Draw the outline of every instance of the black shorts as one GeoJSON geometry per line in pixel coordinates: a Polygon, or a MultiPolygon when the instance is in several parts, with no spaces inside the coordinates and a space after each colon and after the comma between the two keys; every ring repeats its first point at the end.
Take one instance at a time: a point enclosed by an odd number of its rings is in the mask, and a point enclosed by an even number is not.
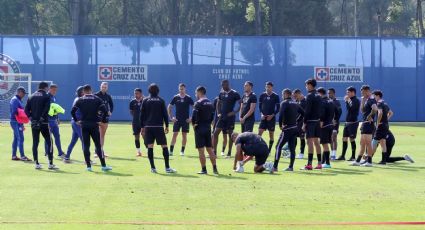
{"type": "Polygon", "coordinates": [[[320,127],[320,123],[321,122],[317,121],[306,122],[306,138],[320,138],[320,133],[321,129],[320,127]]]}
{"type": "Polygon", "coordinates": [[[254,125],[255,121],[254,119],[250,120],[246,120],[242,125],[241,123],[241,130],[242,134],[244,132],[253,132],[254,125]]]}
{"type": "Polygon", "coordinates": [[[386,139],[386,138],[389,133],[389,128],[388,124],[380,124],[382,125],[378,125],[378,126],[375,133],[374,138],[376,140],[386,139]]]}
{"type": "Polygon", "coordinates": [[[363,122],[361,128],[361,134],[371,135],[374,134],[375,128],[375,126],[373,122],[363,122]]]}
{"type": "Polygon", "coordinates": [[[303,128],[303,123],[301,122],[299,123],[297,123],[298,131],[297,137],[301,138],[305,138],[306,135],[302,128],[303,128]]]}
{"type": "Polygon", "coordinates": [[[221,129],[222,129],[223,133],[232,133],[234,129],[235,123],[235,118],[234,116],[232,117],[228,117],[224,120],[225,119],[220,118],[217,123],[216,128],[221,129]]]}
{"type": "Polygon", "coordinates": [[[268,156],[268,153],[264,153],[262,154],[257,154],[255,157],[255,165],[260,166],[265,164],[267,160],[268,156]]]}
{"type": "Polygon", "coordinates": [[[109,123],[109,117],[104,117],[101,119],[101,123],[109,123]]]}
{"type": "Polygon", "coordinates": [[[141,133],[141,129],[142,129],[141,125],[139,124],[132,123],[133,136],[134,135],[139,135],[141,133]]]}
{"type": "Polygon", "coordinates": [[[261,120],[259,127],[260,130],[267,130],[271,132],[275,132],[276,120],[274,116],[269,122],[267,119],[261,120]]]}
{"type": "Polygon", "coordinates": [[[325,126],[321,128],[320,135],[320,144],[330,144],[331,142],[333,130],[333,125],[327,125],[329,126],[323,125],[325,126]]]}
{"type": "Polygon", "coordinates": [[[173,132],[180,132],[180,130],[184,133],[189,133],[189,123],[185,122],[187,121],[180,122],[178,121],[173,124],[173,132]]]}
{"type": "Polygon", "coordinates": [[[333,132],[339,133],[339,128],[340,124],[338,121],[337,123],[333,125],[333,132]]]}
{"type": "Polygon", "coordinates": [[[212,147],[212,143],[211,130],[210,126],[206,125],[207,126],[199,126],[194,128],[195,136],[195,142],[196,148],[202,148],[207,147],[205,148],[210,148],[212,147]]]}
{"type": "Polygon", "coordinates": [[[356,122],[354,123],[346,123],[344,127],[343,133],[343,137],[350,138],[356,138],[359,124],[360,123],[356,122]]]}
{"type": "Polygon", "coordinates": [[[145,138],[144,136],[145,145],[155,144],[154,143],[156,140],[157,145],[167,145],[166,134],[165,136],[164,128],[162,127],[145,127],[145,138]]]}

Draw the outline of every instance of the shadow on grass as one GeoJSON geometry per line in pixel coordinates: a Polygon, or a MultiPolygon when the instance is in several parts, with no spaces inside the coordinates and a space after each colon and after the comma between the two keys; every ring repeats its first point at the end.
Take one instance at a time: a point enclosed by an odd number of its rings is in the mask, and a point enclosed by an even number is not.
{"type": "Polygon", "coordinates": [[[108,159],[112,160],[127,161],[136,161],[136,159],[127,158],[119,157],[108,157],[105,159],[109,160],[108,159]]]}
{"type": "Polygon", "coordinates": [[[112,171],[107,171],[109,172],[93,172],[91,173],[98,174],[99,174],[107,176],[111,176],[126,177],[130,177],[134,175],[132,174],[130,174],[120,173],[112,171]]]}
{"type": "Polygon", "coordinates": [[[79,173],[71,172],[63,171],[59,169],[60,170],[50,170],[46,169],[48,170],[38,170],[39,172],[43,172],[57,174],[72,174],[76,175],[77,174],[81,174],[79,173]]]}
{"type": "Polygon", "coordinates": [[[170,177],[183,178],[199,178],[199,176],[183,174],[176,173],[172,173],[168,174],[168,173],[163,174],[161,173],[157,173],[157,175],[162,176],[170,177]]]}

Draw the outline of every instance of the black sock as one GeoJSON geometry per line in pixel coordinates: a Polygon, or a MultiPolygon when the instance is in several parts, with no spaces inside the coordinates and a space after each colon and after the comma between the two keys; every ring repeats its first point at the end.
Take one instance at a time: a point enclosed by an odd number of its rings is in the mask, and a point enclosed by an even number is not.
{"type": "Polygon", "coordinates": [[[386,152],[382,152],[382,158],[381,162],[386,163],[387,161],[387,153],[386,152]]]}
{"type": "Polygon", "coordinates": [[[135,139],[137,140],[135,140],[135,145],[138,150],[140,147],[140,140],[135,139]]]}
{"type": "Polygon", "coordinates": [[[362,155],[359,155],[356,160],[356,162],[360,163],[359,162],[361,161],[362,157],[362,155]]]}
{"type": "Polygon", "coordinates": [[[313,157],[313,153],[308,153],[308,165],[312,165],[313,157]]]}
{"type": "Polygon", "coordinates": [[[317,156],[318,164],[322,164],[322,154],[317,154],[317,156]]]}
{"type": "Polygon", "coordinates": [[[350,158],[355,158],[356,148],[356,143],[357,142],[353,141],[351,143],[352,157],[350,158]]]}
{"type": "Polygon", "coordinates": [[[213,165],[213,170],[216,171],[217,171],[217,166],[215,165],[213,165]]]}
{"type": "Polygon", "coordinates": [[[348,146],[348,142],[347,141],[343,141],[342,154],[342,155],[340,156],[345,157],[348,146]]]}
{"type": "Polygon", "coordinates": [[[330,152],[329,151],[325,151],[324,154],[324,162],[328,165],[330,165],[330,152]]]}
{"type": "Polygon", "coordinates": [[[97,154],[99,159],[101,163],[101,166],[104,167],[106,166],[106,164],[104,156],[103,150],[100,150],[98,153],[96,150],[96,154],[97,154]]]}
{"type": "Polygon", "coordinates": [[[202,172],[207,172],[206,166],[203,166],[202,168],[202,172]]]}
{"type": "Polygon", "coordinates": [[[185,149],[185,146],[182,146],[181,148],[181,152],[184,153],[185,149]]]}
{"type": "Polygon", "coordinates": [[[290,161],[289,168],[293,168],[294,163],[295,159],[295,152],[291,152],[290,157],[290,161]]]}
{"type": "Polygon", "coordinates": [[[300,150],[301,153],[304,153],[306,143],[305,139],[301,139],[300,150]]]}
{"type": "Polygon", "coordinates": [[[224,145],[222,148],[222,152],[224,153],[226,148],[224,145]]]}
{"type": "Polygon", "coordinates": [[[170,145],[170,152],[174,152],[174,145],[170,145]]]}
{"type": "Polygon", "coordinates": [[[372,162],[372,156],[368,156],[367,162],[371,164],[372,162]]]}
{"type": "Polygon", "coordinates": [[[229,150],[227,154],[227,156],[231,156],[231,150],[229,150]]]}
{"type": "Polygon", "coordinates": [[[402,161],[406,159],[403,157],[387,157],[387,163],[393,163],[398,161],[402,161]]]}
{"type": "Polygon", "coordinates": [[[170,168],[169,163],[169,154],[168,147],[164,147],[163,150],[163,155],[165,164],[165,168],[170,168]]]}
{"type": "Polygon", "coordinates": [[[148,148],[148,156],[150,164],[152,169],[155,169],[154,159],[154,155],[153,148],[148,148]]]}
{"type": "Polygon", "coordinates": [[[269,143],[269,149],[268,147],[269,153],[270,153],[274,143],[274,140],[270,140],[269,143]]]}

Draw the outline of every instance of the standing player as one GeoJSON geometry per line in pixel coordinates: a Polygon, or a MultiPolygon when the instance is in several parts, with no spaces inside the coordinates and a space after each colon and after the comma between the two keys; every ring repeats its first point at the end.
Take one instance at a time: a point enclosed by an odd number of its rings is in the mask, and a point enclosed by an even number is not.
{"type": "Polygon", "coordinates": [[[259,100],[259,107],[261,115],[261,121],[259,127],[259,134],[261,137],[265,130],[269,130],[269,151],[270,153],[274,142],[274,134],[276,122],[276,116],[280,109],[280,99],[278,95],[273,91],[273,82],[266,82],[265,91],[260,95],[259,100]]]}
{"type": "MultiPolygon", "coordinates": [[[[213,139],[214,131],[215,131],[218,120],[218,116],[216,105],[217,107],[218,101],[218,96],[214,99],[213,103],[214,111],[214,117],[213,126],[212,137],[213,139]]],[[[222,130],[223,141],[222,144],[221,156],[223,156],[225,155],[225,151],[227,146],[228,136],[227,132],[224,130],[222,130]]],[[[214,153],[217,155],[217,154],[215,151],[214,153]]],[[[230,137],[229,138],[230,140],[230,137]]],[[[218,143],[218,140],[217,141],[218,143]]]]}
{"type": "Polygon", "coordinates": [[[280,135],[276,149],[275,159],[273,167],[273,171],[278,171],[278,164],[280,159],[283,146],[287,143],[290,151],[290,163],[288,168],[283,171],[293,171],[293,169],[295,158],[296,139],[298,134],[297,117],[298,119],[299,115],[304,113],[304,111],[296,101],[292,100],[292,92],[288,89],[284,89],[282,93],[283,101],[280,106],[279,119],[279,126],[282,131],[280,135]]]}
{"type": "MultiPolygon", "coordinates": [[[[114,106],[112,98],[110,94],[108,94],[108,82],[102,82],[100,87],[100,91],[98,91],[95,95],[101,99],[107,111],[106,116],[103,116],[103,117],[99,126],[100,136],[100,140],[103,153],[104,151],[105,136],[108,128],[109,118],[111,116],[113,112],[114,106]]],[[[104,155],[105,157],[109,157],[108,156],[105,152],[104,155]]]]}
{"type": "Polygon", "coordinates": [[[183,157],[187,140],[187,133],[189,133],[189,125],[191,121],[189,114],[190,106],[193,106],[194,102],[190,96],[186,94],[186,88],[185,84],[181,83],[179,85],[179,93],[174,96],[172,100],[168,106],[168,114],[170,118],[174,123],[173,128],[173,134],[170,147],[170,155],[173,155],[174,148],[178,134],[181,129],[182,133],[182,144],[180,154],[183,157]],[[172,106],[175,106],[175,116],[173,116],[172,111],[172,106]]]}
{"type": "Polygon", "coordinates": [[[87,168],[86,167],[87,171],[91,172],[92,170],[90,156],[90,137],[93,141],[95,146],[95,151],[101,163],[102,169],[104,172],[112,170],[112,167],[106,165],[105,158],[101,147],[100,140],[99,125],[99,121],[104,120],[107,115],[108,111],[105,106],[102,100],[96,96],[92,94],[92,89],[90,85],[84,85],[83,90],[84,96],[80,97],[76,102],[71,111],[72,118],[81,127],[83,140],[84,156],[87,168]],[[81,116],[79,119],[77,116],[77,112],[78,110],[81,116]]]}
{"type": "Polygon", "coordinates": [[[244,94],[242,98],[242,102],[240,107],[240,111],[239,115],[240,115],[241,128],[242,132],[253,132],[254,125],[255,121],[255,111],[257,100],[257,98],[255,94],[252,90],[253,86],[253,82],[247,81],[244,85],[244,94]]]}
{"type": "Polygon", "coordinates": [[[35,169],[42,169],[42,167],[38,160],[38,149],[40,134],[41,133],[47,145],[48,152],[47,152],[49,163],[48,169],[53,170],[60,169],[53,164],[53,158],[52,143],[49,130],[48,123],[48,112],[50,108],[50,99],[47,94],[48,88],[48,84],[45,82],[40,82],[38,88],[38,90],[30,96],[25,107],[25,112],[31,121],[31,125],[33,142],[32,150],[35,163],[35,169]]]}
{"type": "Polygon", "coordinates": [[[195,145],[198,150],[199,154],[199,159],[201,164],[202,170],[197,174],[207,174],[205,152],[205,148],[209,155],[210,160],[212,164],[214,174],[218,174],[216,163],[216,156],[212,148],[211,122],[213,121],[214,115],[214,109],[213,105],[210,100],[206,96],[206,90],[204,86],[199,86],[196,90],[196,96],[198,100],[195,104],[191,119],[193,126],[195,134],[195,145]]]}
{"type": "Polygon", "coordinates": [[[140,114],[143,97],[142,91],[140,88],[136,88],[135,90],[134,88],[134,99],[130,101],[129,107],[130,113],[132,117],[132,127],[133,133],[135,140],[135,145],[137,152],[136,156],[140,157],[142,156],[140,141],[141,132],[142,126],[141,128],[140,114]]]}
{"type": "Polygon", "coordinates": [[[347,112],[346,116],[346,120],[343,132],[343,144],[342,155],[336,159],[339,160],[345,160],[345,157],[348,146],[348,139],[350,140],[351,146],[352,154],[349,161],[355,161],[356,145],[356,140],[357,132],[359,125],[358,119],[360,107],[360,101],[356,95],[356,90],[352,85],[346,89],[346,95],[344,98],[345,103],[347,112]]]}
{"type": "Polygon", "coordinates": [[[317,91],[320,96],[321,96],[322,100],[322,108],[320,120],[320,128],[321,126],[320,135],[320,143],[323,147],[323,151],[322,168],[331,168],[330,161],[330,145],[332,141],[332,136],[334,128],[335,106],[333,100],[329,99],[326,94],[326,90],[320,86],[317,91]]]}
{"type": "Polygon", "coordinates": [[[367,162],[363,165],[367,167],[372,167],[372,152],[373,154],[372,145],[372,136],[375,130],[374,119],[375,115],[377,111],[377,106],[376,101],[373,96],[368,85],[363,85],[361,88],[362,98],[360,106],[363,115],[363,119],[361,129],[361,139],[360,144],[361,144],[359,153],[356,160],[349,165],[354,166],[361,166],[360,162],[365,151],[368,155],[367,162]]]}
{"type": "MultiPolygon", "coordinates": [[[[374,90],[373,94],[377,103],[378,114],[377,119],[377,128],[373,139],[378,142],[381,146],[382,152],[382,159],[380,163],[378,164],[382,164],[385,165],[389,156],[388,155],[387,147],[386,138],[389,134],[389,124],[388,122],[393,113],[390,108],[387,104],[382,98],[383,98],[383,93],[379,90],[374,90]]],[[[374,150],[376,151],[376,147],[372,146],[374,150]]]]}
{"type": "MultiPolygon", "coordinates": [[[[297,119],[298,132],[298,136],[300,139],[300,152],[298,156],[298,159],[303,159],[304,155],[305,145],[306,145],[305,136],[305,132],[303,129],[304,119],[304,115],[300,113],[297,119]]],[[[294,98],[303,110],[305,111],[306,105],[306,100],[300,89],[295,89],[293,93],[293,96],[294,98]]]]}
{"type": "Polygon", "coordinates": [[[148,91],[150,95],[143,99],[140,117],[142,129],[142,135],[144,135],[145,145],[149,146],[148,147],[148,156],[151,168],[151,173],[157,173],[157,171],[154,162],[154,151],[153,153],[154,142],[162,147],[162,149],[165,165],[165,169],[166,173],[173,173],[177,172],[169,166],[169,153],[167,144],[166,135],[169,130],[169,123],[167,111],[164,100],[159,96],[159,86],[153,83],[149,87],[148,91]],[[164,123],[165,125],[165,131],[164,128],[164,123]]]}
{"type": "MultiPolygon", "coordinates": [[[[64,159],[64,163],[71,163],[70,156],[74,147],[78,140],[79,138],[83,146],[82,132],[81,127],[81,126],[76,123],[76,120],[72,119],[71,118],[72,135],[71,140],[69,145],[67,151],[66,155],[64,159]]],[[[78,99],[84,95],[82,86],[79,86],[76,91],[76,97],[74,100],[72,107],[74,107],[76,102],[78,101],[78,99]]],[[[79,110],[77,109],[75,113],[77,118],[77,122],[79,120],[81,119],[81,114],[79,110]]],[[[83,147],[83,151],[84,151],[84,147],[82,146],[83,147]]]]}
{"type": "Polygon", "coordinates": [[[337,139],[339,131],[340,119],[342,112],[341,104],[337,98],[336,97],[336,92],[334,88],[329,88],[328,91],[328,96],[330,100],[332,100],[333,103],[335,107],[335,116],[333,119],[333,128],[331,144],[331,160],[336,160],[337,146],[337,139]]]}
{"type": "MultiPolygon", "coordinates": [[[[50,132],[53,135],[58,152],[58,157],[63,158],[65,157],[65,153],[63,152],[60,139],[59,124],[59,119],[58,115],[48,116],[48,117],[49,120],[48,120],[50,132]]],[[[52,103],[56,103],[56,96],[58,88],[59,87],[55,84],[51,84],[49,88],[48,96],[49,96],[51,104],[52,103]]],[[[46,142],[45,144],[45,150],[46,154],[48,151],[48,147],[46,142]]]]}
{"type": "MultiPolygon", "coordinates": [[[[236,115],[240,108],[240,102],[241,98],[238,92],[230,88],[230,84],[228,80],[223,80],[221,84],[222,89],[219,95],[219,99],[217,105],[217,115],[218,119],[216,127],[214,131],[213,142],[214,150],[215,154],[217,151],[218,137],[221,131],[226,131],[228,135],[232,135],[234,128],[236,115]]],[[[231,157],[232,144],[233,144],[232,140],[229,140],[227,158],[231,157]]]]}
{"type": "Polygon", "coordinates": [[[10,101],[10,124],[13,131],[12,154],[12,160],[17,161],[21,160],[24,161],[31,161],[30,159],[25,156],[24,149],[24,124],[19,122],[16,118],[16,116],[20,114],[18,114],[18,110],[22,110],[24,109],[22,101],[26,94],[26,90],[22,87],[18,87],[16,93],[16,94],[10,101]],[[20,154],[20,158],[16,156],[18,147],[20,154]]]}
{"type": "Polygon", "coordinates": [[[314,148],[315,148],[317,156],[318,164],[314,169],[322,169],[321,160],[322,162],[321,148],[319,140],[320,136],[320,120],[322,100],[320,96],[317,93],[315,88],[317,84],[316,79],[309,79],[305,81],[305,86],[308,92],[306,99],[306,105],[305,109],[303,130],[306,132],[307,143],[308,147],[308,162],[304,169],[305,170],[311,170],[314,168],[312,167],[314,148]]]}

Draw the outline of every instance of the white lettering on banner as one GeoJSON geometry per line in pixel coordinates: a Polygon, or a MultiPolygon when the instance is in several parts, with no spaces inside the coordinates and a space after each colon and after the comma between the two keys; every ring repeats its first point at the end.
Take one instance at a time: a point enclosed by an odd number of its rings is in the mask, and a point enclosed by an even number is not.
{"type": "Polygon", "coordinates": [[[147,65],[99,65],[98,68],[98,81],[141,81],[146,82],[148,79],[147,73],[148,73],[147,65]]]}
{"type": "Polygon", "coordinates": [[[246,75],[250,74],[250,70],[246,68],[213,68],[212,71],[213,74],[217,76],[219,80],[243,80],[245,75],[246,75]]]}
{"type": "Polygon", "coordinates": [[[363,82],[363,67],[314,67],[314,75],[315,79],[319,82],[335,82],[340,83],[359,82],[363,82]]]}

